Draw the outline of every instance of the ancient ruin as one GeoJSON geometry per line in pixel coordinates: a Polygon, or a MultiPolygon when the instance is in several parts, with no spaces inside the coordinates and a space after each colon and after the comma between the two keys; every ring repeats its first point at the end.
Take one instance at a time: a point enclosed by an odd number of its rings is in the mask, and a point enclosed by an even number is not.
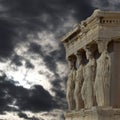
{"type": "Polygon", "coordinates": [[[66,52],[66,59],[68,63],[69,69],[69,73],[67,83],[67,90],[66,97],[68,104],[68,110],[65,114],[65,119],[68,120],[120,120],[120,64],[120,11],[107,11],[95,10],[91,16],[77,25],[68,33],[61,40],[64,45],[66,52]]]}

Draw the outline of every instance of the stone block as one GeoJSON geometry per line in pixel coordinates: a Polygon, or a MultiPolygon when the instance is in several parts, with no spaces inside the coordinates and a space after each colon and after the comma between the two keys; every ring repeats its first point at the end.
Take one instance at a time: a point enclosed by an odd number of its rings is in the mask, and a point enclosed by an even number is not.
{"type": "Polygon", "coordinates": [[[75,111],[67,112],[65,114],[65,120],[120,120],[120,109],[115,109],[111,107],[104,108],[102,107],[93,107],[90,109],[83,109],[79,111],[75,111]]]}

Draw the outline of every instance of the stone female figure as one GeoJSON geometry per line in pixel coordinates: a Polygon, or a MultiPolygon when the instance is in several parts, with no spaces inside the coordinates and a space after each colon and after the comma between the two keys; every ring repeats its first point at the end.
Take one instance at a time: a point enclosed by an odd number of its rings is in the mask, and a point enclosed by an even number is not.
{"type": "Polygon", "coordinates": [[[84,104],[85,108],[89,108],[93,106],[93,86],[95,78],[95,71],[96,65],[95,60],[93,56],[92,50],[89,49],[91,48],[87,48],[86,51],[86,56],[88,60],[88,62],[84,68],[83,74],[84,78],[84,80],[81,92],[83,101],[84,101],[84,104]]]}
{"type": "Polygon", "coordinates": [[[70,65],[70,72],[68,76],[67,85],[67,91],[66,96],[68,104],[68,110],[74,110],[75,108],[75,104],[74,95],[75,83],[76,73],[75,64],[72,62],[70,65]]]}
{"type": "Polygon", "coordinates": [[[109,100],[110,95],[109,97],[110,92],[109,94],[110,90],[110,71],[111,65],[110,58],[107,51],[107,43],[106,43],[102,41],[98,43],[98,50],[100,54],[101,52],[101,56],[98,58],[97,62],[96,75],[94,87],[96,97],[97,105],[100,106],[109,106],[110,98],[109,100]]]}
{"type": "Polygon", "coordinates": [[[76,110],[81,110],[79,109],[83,108],[83,101],[81,95],[81,90],[83,82],[83,69],[84,65],[83,67],[83,61],[82,54],[79,53],[77,56],[78,64],[79,66],[76,73],[75,87],[74,96],[75,100],[76,110]]]}

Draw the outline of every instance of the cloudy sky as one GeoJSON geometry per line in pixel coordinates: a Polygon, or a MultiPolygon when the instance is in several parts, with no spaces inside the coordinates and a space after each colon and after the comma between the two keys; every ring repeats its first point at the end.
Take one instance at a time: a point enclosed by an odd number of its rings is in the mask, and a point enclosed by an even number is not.
{"type": "Polygon", "coordinates": [[[65,51],[63,46],[60,41],[60,38],[76,24],[81,22],[80,21],[90,16],[95,9],[108,10],[120,10],[120,1],[118,0],[62,0],[0,0],[0,119],[7,120],[26,120],[30,119],[39,120],[65,120],[61,111],[66,109],[65,90],[65,82],[67,79],[67,73],[68,69],[65,60],[65,51]]]}

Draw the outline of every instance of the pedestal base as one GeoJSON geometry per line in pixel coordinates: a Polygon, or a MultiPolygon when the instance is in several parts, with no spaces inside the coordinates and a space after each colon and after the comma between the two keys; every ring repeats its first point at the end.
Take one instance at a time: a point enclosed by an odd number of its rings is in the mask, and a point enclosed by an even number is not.
{"type": "Polygon", "coordinates": [[[79,111],[75,111],[67,112],[65,114],[65,120],[120,120],[120,109],[116,109],[111,107],[107,108],[99,107],[93,107],[90,109],[83,109],[79,111]]]}

